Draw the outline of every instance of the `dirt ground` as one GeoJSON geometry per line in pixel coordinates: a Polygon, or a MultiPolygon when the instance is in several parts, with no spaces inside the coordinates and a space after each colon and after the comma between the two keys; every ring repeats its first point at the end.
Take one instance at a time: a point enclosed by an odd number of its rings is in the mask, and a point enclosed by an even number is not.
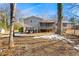
{"type": "Polygon", "coordinates": [[[74,49],[72,45],[73,44],[69,44],[65,42],[61,41],[48,40],[44,39],[33,39],[33,37],[14,37],[14,43],[15,47],[11,49],[8,49],[8,39],[10,38],[0,38],[0,55],[3,56],[74,56],[79,55],[79,51],[74,49]]]}

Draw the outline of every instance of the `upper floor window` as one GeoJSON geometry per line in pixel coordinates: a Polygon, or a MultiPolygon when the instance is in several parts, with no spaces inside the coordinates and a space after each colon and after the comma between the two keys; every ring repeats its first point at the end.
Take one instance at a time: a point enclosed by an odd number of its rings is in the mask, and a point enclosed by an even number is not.
{"type": "Polygon", "coordinates": [[[32,19],[31,22],[32,24],[32,19]]]}

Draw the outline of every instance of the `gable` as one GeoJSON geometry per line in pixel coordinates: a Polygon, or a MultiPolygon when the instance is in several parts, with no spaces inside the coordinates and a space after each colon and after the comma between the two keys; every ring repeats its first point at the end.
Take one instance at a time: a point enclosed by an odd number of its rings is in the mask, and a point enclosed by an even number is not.
{"type": "Polygon", "coordinates": [[[32,19],[43,20],[42,18],[34,16],[30,16],[32,17],[28,17],[24,19],[24,21],[27,20],[32,19]]]}

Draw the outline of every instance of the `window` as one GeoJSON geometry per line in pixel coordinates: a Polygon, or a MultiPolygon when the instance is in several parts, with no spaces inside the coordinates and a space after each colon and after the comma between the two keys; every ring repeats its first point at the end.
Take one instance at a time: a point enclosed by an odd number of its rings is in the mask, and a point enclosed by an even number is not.
{"type": "Polygon", "coordinates": [[[32,24],[32,19],[31,22],[32,24]]]}
{"type": "Polygon", "coordinates": [[[63,23],[63,26],[66,27],[67,27],[67,23],[63,23]]]}

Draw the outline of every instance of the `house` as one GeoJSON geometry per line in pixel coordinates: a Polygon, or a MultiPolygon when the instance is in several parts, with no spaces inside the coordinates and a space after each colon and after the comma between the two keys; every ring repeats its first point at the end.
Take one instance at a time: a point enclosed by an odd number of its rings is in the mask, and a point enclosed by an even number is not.
{"type": "Polygon", "coordinates": [[[28,17],[24,19],[24,28],[23,26],[24,32],[30,32],[28,31],[34,32],[47,31],[52,31],[54,27],[53,24],[54,26],[54,22],[53,21],[45,20],[39,17],[34,16],[28,17]]]}
{"type": "MultiPolygon", "coordinates": [[[[66,32],[67,30],[67,32],[72,30],[73,28],[73,23],[66,20],[62,21],[62,25],[61,23],[62,27],[62,32],[66,32]]],[[[57,21],[54,22],[56,23],[55,28],[57,29],[57,21]]],[[[56,31],[57,31],[58,30],[56,30],[56,31]]]]}
{"type": "Polygon", "coordinates": [[[62,21],[63,25],[62,23],[62,28],[63,32],[68,33],[72,31],[73,29],[73,23],[68,21],[62,21]]]}
{"type": "Polygon", "coordinates": [[[76,30],[79,30],[79,24],[74,24],[76,25],[72,27],[76,30]]]}
{"type": "MultiPolygon", "coordinates": [[[[56,21],[50,20],[46,20],[39,17],[33,16],[29,17],[28,17],[24,19],[24,24],[23,28],[24,32],[31,32],[29,31],[34,32],[43,32],[56,31],[57,25],[56,26],[57,22],[56,21]]],[[[69,30],[73,28],[73,23],[72,23],[68,21],[62,21],[62,29],[65,30],[69,30]]]]}
{"type": "Polygon", "coordinates": [[[24,28],[23,26],[24,32],[32,31],[35,32],[39,32],[39,22],[43,20],[42,18],[34,16],[30,16],[32,17],[28,17],[24,19],[24,28]]]}
{"type": "Polygon", "coordinates": [[[64,29],[72,29],[73,25],[73,23],[68,21],[62,21],[63,25],[62,23],[64,29]]]}

